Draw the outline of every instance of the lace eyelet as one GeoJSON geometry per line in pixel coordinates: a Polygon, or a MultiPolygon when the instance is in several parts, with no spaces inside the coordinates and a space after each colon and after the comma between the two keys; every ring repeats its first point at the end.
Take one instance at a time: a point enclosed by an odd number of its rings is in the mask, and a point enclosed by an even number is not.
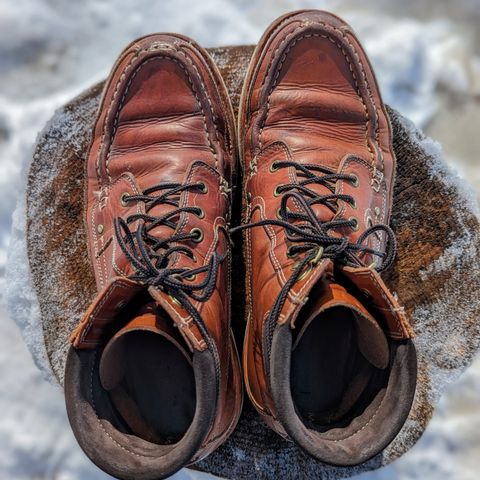
{"type": "Polygon", "coordinates": [[[199,228],[195,227],[190,232],[191,235],[195,235],[196,237],[197,238],[192,238],[193,241],[197,243],[199,243],[203,240],[204,236],[204,235],[203,231],[199,228]]]}
{"type": "Polygon", "coordinates": [[[270,165],[269,170],[272,174],[273,173],[277,171],[278,171],[277,162],[275,161],[270,165]]]}
{"type": "Polygon", "coordinates": [[[197,275],[196,274],[192,274],[184,277],[187,281],[194,281],[196,279],[197,275]]]}
{"type": "Polygon", "coordinates": [[[361,292],[368,298],[372,297],[371,296],[371,292],[367,289],[361,289],[361,292]]]}
{"type": "Polygon", "coordinates": [[[359,185],[359,179],[357,175],[355,174],[351,174],[352,179],[351,182],[352,184],[356,189],[359,185]]]}
{"type": "Polygon", "coordinates": [[[274,190],[273,194],[275,197],[279,197],[282,193],[283,192],[279,191],[283,186],[284,185],[277,185],[274,190]]]}
{"type": "Polygon", "coordinates": [[[355,217],[350,217],[348,220],[354,224],[349,227],[354,231],[358,231],[359,229],[359,223],[357,218],[355,217]]]}
{"type": "Polygon", "coordinates": [[[116,306],[115,304],[114,311],[120,311],[126,306],[128,302],[125,300],[121,300],[116,306]]]}
{"type": "Polygon", "coordinates": [[[312,266],[313,266],[317,265],[322,258],[324,251],[324,247],[319,247],[317,251],[316,255],[310,262],[312,266]]]}
{"type": "MultiPolygon", "coordinates": [[[[281,217],[280,213],[281,211],[281,207],[279,207],[276,212],[277,218],[281,220],[284,220],[283,217],[281,217]]],[[[287,214],[291,212],[290,208],[288,207],[286,207],[286,210],[287,214]]]]}
{"type": "MultiPolygon", "coordinates": [[[[297,280],[298,281],[296,282],[301,281],[311,272],[313,268],[313,264],[310,262],[309,261],[308,265],[300,275],[297,280]]],[[[296,268],[297,264],[298,266],[298,261],[297,263],[294,267],[296,268]]]]}
{"type": "Polygon", "coordinates": [[[354,198],[352,202],[349,202],[351,207],[351,208],[356,209],[357,207],[357,203],[355,199],[354,198]]]}
{"type": "Polygon", "coordinates": [[[376,217],[379,217],[381,213],[381,211],[380,207],[376,206],[374,209],[374,214],[375,212],[376,217]]]}
{"type": "Polygon", "coordinates": [[[175,297],[171,295],[169,295],[170,300],[171,298],[172,303],[176,304],[178,306],[182,306],[179,300],[175,297]]]}
{"type": "Polygon", "coordinates": [[[298,254],[298,252],[294,253],[291,252],[291,248],[290,246],[287,250],[287,254],[286,254],[288,258],[295,258],[298,254]]]}
{"type": "Polygon", "coordinates": [[[124,207],[128,207],[128,197],[130,197],[130,194],[128,192],[124,192],[121,196],[120,199],[121,205],[124,207]]]}
{"type": "Polygon", "coordinates": [[[199,182],[199,186],[201,193],[206,194],[208,191],[208,186],[203,182],[199,182]]]}
{"type": "Polygon", "coordinates": [[[198,218],[203,219],[205,217],[205,213],[203,209],[202,208],[198,208],[198,212],[196,212],[196,214],[198,218]]]}
{"type": "Polygon", "coordinates": [[[104,229],[104,225],[102,224],[98,224],[97,229],[97,233],[101,235],[102,233],[103,235],[104,229]]]}

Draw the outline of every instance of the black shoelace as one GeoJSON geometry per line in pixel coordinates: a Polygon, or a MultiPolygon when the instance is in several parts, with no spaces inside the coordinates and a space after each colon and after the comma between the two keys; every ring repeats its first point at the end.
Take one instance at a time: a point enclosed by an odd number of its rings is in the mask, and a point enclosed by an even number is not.
{"type": "Polygon", "coordinates": [[[276,169],[294,167],[297,171],[297,176],[303,179],[296,183],[285,184],[277,186],[275,194],[279,195],[283,193],[277,219],[267,219],[233,228],[231,232],[268,225],[284,227],[289,242],[288,255],[292,257],[303,253],[304,255],[297,263],[290,278],[286,281],[269,313],[264,340],[264,350],[269,354],[265,356],[265,365],[268,373],[272,338],[277,319],[294,284],[316,265],[324,257],[346,265],[364,266],[358,255],[362,253],[379,257],[383,261],[375,269],[382,272],[392,264],[396,253],[396,241],[394,233],[388,225],[382,224],[373,225],[364,231],[355,243],[351,242],[347,236],[335,236],[329,233],[333,229],[344,228],[357,229],[357,219],[335,218],[338,208],[338,201],[343,201],[355,206],[355,199],[350,195],[336,193],[336,182],[340,180],[356,183],[358,180],[354,175],[342,174],[322,166],[311,164],[301,164],[291,161],[277,161],[272,163],[272,169],[276,169]],[[364,245],[365,240],[371,235],[378,232],[384,232],[387,238],[386,251],[382,252],[364,245]],[[314,205],[325,205],[332,213],[332,220],[322,222],[318,219],[313,210],[314,205]],[[307,187],[313,184],[320,184],[327,188],[330,193],[319,195],[307,187]],[[301,212],[294,212],[287,208],[289,200],[295,203],[301,212]]]}
{"type": "Polygon", "coordinates": [[[169,262],[173,254],[183,254],[195,261],[195,255],[190,247],[176,243],[186,240],[201,242],[204,232],[195,228],[186,233],[177,233],[178,217],[184,212],[203,216],[203,210],[198,207],[179,207],[179,201],[181,193],[188,190],[206,193],[206,186],[202,183],[161,183],[145,190],[141,195],[122,195],[122,203],[141,202],[145,203],[145,213],[132,214],[125,219],[117,217],[114,222],[115,233],[119,246],[136,271],[130,278],[149,286],[159,287],[177,301],[191,315],[206,338],[208,333],[200,315],[190,300],[204,302],[210,298],[215,288],[218,269],[224,257],[214,252],[208,264],[194,269],[169,267],[169,262]],[[165,238],[158,238],[150,233],[154,228],[166,225],[172,230],[172,234],[165,238]],[[169,205],[175,207],[161,216],[154,216],[148,213],[157,205],[169,205]],[[192,283],[196,275],[206,272],[204,280],[198,283],[192,283]],[[140,219],[135,230],[131,231],[129,226],[140,219]]]}

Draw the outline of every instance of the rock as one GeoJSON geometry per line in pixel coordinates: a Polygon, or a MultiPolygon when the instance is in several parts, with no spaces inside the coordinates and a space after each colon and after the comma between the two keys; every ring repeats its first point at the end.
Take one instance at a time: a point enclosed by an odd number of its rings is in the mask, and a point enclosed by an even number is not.
{"type": "MultiPolygon", "coordinates": [[[[365,464],[351,468],[337,468],[317,462],[266,428],[247,400],[239,425],[230,439],[220,448],[193,468],[227,478],[255,478],[267,479],[288,478],[317,479],[344,478],[388,464],[406,452],[416,443],[428,424],[434,407],[446,385],[454,379],[469,365],[480,346],[480,265],[480,226],[475,196],[446,164],[438,146],[416,129],[414,125],[389,108],[394,134],[394,148],[398,160],[392,222],[398,241],[398,254],[394,267],[385,274],[386,283],[398,294],[414,326],[419,361],[419,376],[416,397],[408,420],[397,437],[383,452],[365,464]]],[[[69,335],[95,294],[95,283],[88,259],[83,218],[84,165],[102,86],[98,84],[70,102],[57,112],[39,137],[28,177],[26,214],[26,246],[30,263],[32,284],[38,299],[40,318],[32,317],[24,324],[41,326],[48,360],[57,382],[62,385],[69,335]]],[[[237,110],[241,87],[252,46],[210,49],[230,90],[234,109],[237,110]]],[[[233,294],[234,329],[240,343],[243,333],[243,277],[239,245],[235,249],[235,286],[233,294]]]]}

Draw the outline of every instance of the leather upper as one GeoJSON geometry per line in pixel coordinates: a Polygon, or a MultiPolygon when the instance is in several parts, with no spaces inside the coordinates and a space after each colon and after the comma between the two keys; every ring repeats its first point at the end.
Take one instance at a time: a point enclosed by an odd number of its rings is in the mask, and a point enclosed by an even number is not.
{"type": "MultiPolygon", "coordinates": [[[[240,412],[242,397],[238,360],[230,332],[230,250],[228,232],[231,204],[231,191],[235,162],[235,139],[233,115],[226,90],[213,62],[205,51],[185,37],[162,34],[139,39],[125,50],[115,65],[107,82],[100,107],[87,163],[86,224],[89,252],[99,292],[72,336],[73,346],[82,349],[95,348],[104,341],[104,332],[114,324],[116,317],[128,302],[140,292],[148,289],[150,295],[168,316],[193,351],[213,350],[218,363],[219,402],[215,423],[201,450],[193,461],[207,454],[232,431],[240,412]],[[214,254],[225,259],[219,266],[214,291],[206,301],[190,301],[204,322],[204,331],[169,290],[129,278],[135,272],[135,268],[120,247],[114,229],[114,219],[145,214],[158,218],[166,215],[178,207],[163,201],[147,212],[143,201],[125,201],[126,196],[141,196],[147,189],[159,184],[201,186],[182,191],[176,198],[180,208],[196,207],[198,212],[184,211],[169,220],[176,223],[176,230],[165,224],[156,226],[148,233],[159,239],[200,230],[199,238],[188,238],[172,244],[192,249],[193,259],[179,251],[171,255],[168,267],[180,271],[196,269],[209,264],[214,254]]],[[[191,278],[182,278],[183,283],[201,284],[208,273],[202,272],[191,278]]],[[[140,218],[128,225],[131,232],[144,220],[140,218]]]]}
{"type": "MultiPolygon", "coordinates": [[[[392,200],[395,161],[392,147],[390,125],[369,62],[349,26],[337,18],[324,12],[307,11],[288,14],[271,25],[261,40],[250,65],[242,98],[239,130],[245,174],[244,185],[245,194],[244,221],[252,223],[277,218],[282,196],[281,185],[299,183],[298,168],[276,168],[276,163],[292,161],[305,166],[313,164],[322,166],[356,180],[337,180],[334,193],[351,195],[355,200],[355,205],[339,199],[336,215],[324,205],[313,205],[313,212],[322,223],[334,219],[356,219],[358,228],[342,227],[333,233],[355,243],[366,229],[374,225],[389,222],[392,200]]],[[[277,422],[265,366],[264,337],[266,320],[283,286],[292,275],[301,255],[293,257],[287,253],[291,245],[282,226],[264,225],[246,230],[245,255],[247,267],[247,330],[244,348],[244,362],[245,378],[250,398],[269,424],[281,434],[286,434],[277,422]]],[[[378,257],[368,254],[359,257],[363,266],[340,266],[326,258],[310,267],[291,288],[277,320],[278,325],[289,323],[292,327],[312,288],[327,270],[334,270],[347,289],[354,288],[359,291],[390,337],[398,340],[409,338],[412,333],[403,311],[374,268],[378,263],[378,257]]],[[[363,244],[378,251],[385,251],[386,235],[377,232],[367,238],[363,244]]],[[[319,196],[331,193],[324,185],[315,183],[307,186],[319,196]]],[[[289,211],[301,213],[300,205],[292,199],[288,204],[289,211]]]]}

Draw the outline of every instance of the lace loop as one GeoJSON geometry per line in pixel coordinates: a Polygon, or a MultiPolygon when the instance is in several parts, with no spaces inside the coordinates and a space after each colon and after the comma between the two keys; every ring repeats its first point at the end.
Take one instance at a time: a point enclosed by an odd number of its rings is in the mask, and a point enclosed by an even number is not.
{"type": "Polygon", "coordinates": [[[207,265],[196,268],[173,268],[168,265],[173,255],[182,254],[196,262],[196,257],[190,247],[177,243],[188,240],[198,243],[204,239],[198,235],[199,228],[183,233],[176,232],[178,221],[173,220],[183,213],[197,214],[204,211],[196,207],[179,207],[180,194],[185,191],[198,191],[204,194],[209,190],[203,182],[196,183],[162,183],[148,188],[140,194],[129,195],[123,194],[121,199],[126,203],[142,201],[145,205],[145,213],[135,213],[124,219],[118,216],[114,221],[115,235],[120,248],[135,270],[130,278],[146,285],[159,288],[178,301],[191,316],[203,325],[200,315],[192,304],[191,300],[203,302],[209,299],[215,289],[218,269],[224,257],[214,252],[207,265]],[[161,226],[168,227],[173,231],[170,236],[160,238],[149,233],[154,229],[161,226]],[[168,205],[175,208],[158,217],[148,213],[158,205],[168,205]],[[184,279],[191,279],[202,273],[206,274],[204,279],[197,283],[189,282],[185,284],[184,279]],[[130,230],[130,225],[138,221],[135,231],[130,230]]]}
{"type": "Polygon", "coordinates": [[[341,180],[356,184],[359,178],[353,174],[338,173],[326,167],[312,164],[301,164],[291,161],[278,161],[274,162],[276,171],[282,168],[294,167],[302,180],[297,183],[282,184],[281,188],[277,187],[275,191],[282,195],[277,219],[268,219],[242,225],[231,229],[231,233],[239,230],[268,225],[279,226],[285,229],[288,241],[293,244],[289,248],[290,254],[305,252],[320,245],[323,249],[323,257],[339,261],[346,264],[363,265],[357,254],[367,254],[378,257],[382,260],[381,264],[376,266],[377,271],[383,271],[391,265],[395,256],[396,248],[395,236],[391,228],[384,224],[377,224],[365,230],[355,243],[350,242],[347,236],[341,236],[331,235],[331,231],[341,228],[350,228],[353,232],[358,226],[358,221],[353,217],[346,219],[337,217],[338,207],[338,201],[344,201],[353,206],[357,204],[353,196],[342,193],[336,193],[336,183],[341,180]],[[363,243],[371,234],[381,232],[386,235],[386,252],[373,249],[363,243]],[[327,207],[332,213],[332,219],[322,222],[316,215],[313,209],[314,205],[321,205],[327,207]],[[313,184],[321,184],[331,192],[321,195],[307,187],[313,184]],[[297,206],[299,211],[294,212],[287,207],[289,200],[297,206]]]}

